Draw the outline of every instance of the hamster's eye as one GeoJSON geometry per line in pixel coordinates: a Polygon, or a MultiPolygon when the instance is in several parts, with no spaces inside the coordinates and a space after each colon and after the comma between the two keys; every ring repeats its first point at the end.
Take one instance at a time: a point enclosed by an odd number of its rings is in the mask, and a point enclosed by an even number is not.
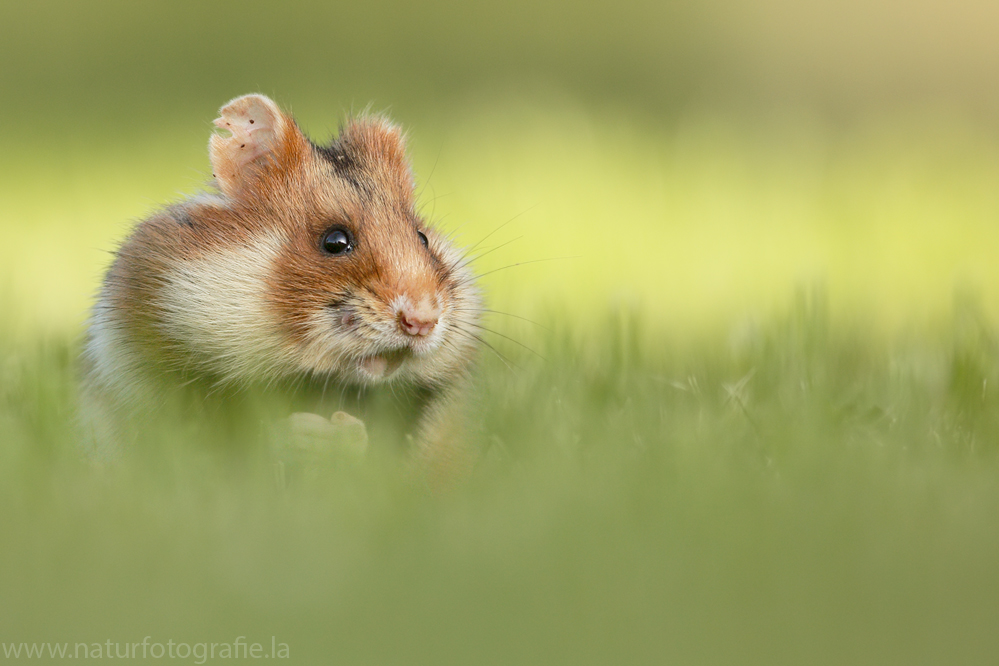
{"type": "Polygon", "coordinates": [[[353,248],[353,242],[350,235],[345,229],[336,228],[327,232],[323,238],[322,245],[324,251],[333,255],[341,255],[350,252],[353,248]]]}
{"type": "Polygon", "coordinates": [[[429,247],[428,238],[423,232],[419,231],[417,232],[421,242],[424,246],[425,247],[429,247]]]}

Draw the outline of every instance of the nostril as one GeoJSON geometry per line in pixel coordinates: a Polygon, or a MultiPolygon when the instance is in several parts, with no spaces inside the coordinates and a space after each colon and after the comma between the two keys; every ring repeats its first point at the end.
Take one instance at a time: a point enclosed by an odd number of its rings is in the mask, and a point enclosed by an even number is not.
{"type": "Polygon", "coordinates": [[[415,336],[424,336],[429,335],[438,322],[438,316],[430,313],[418,312],[404,310],[399,313],[399,324],[404,333],[415,336]]]}

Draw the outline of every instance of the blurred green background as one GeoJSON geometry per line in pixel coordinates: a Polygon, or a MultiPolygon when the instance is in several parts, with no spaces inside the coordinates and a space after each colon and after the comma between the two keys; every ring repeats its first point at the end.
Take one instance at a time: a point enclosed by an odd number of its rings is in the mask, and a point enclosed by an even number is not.
{"type": "Polygon", "coordinates": [[[111,251],[133,222],[163,203],[200,188],[209,174],[205,145],[219,105],[251,90],[266,93],[288,107],[313,138],[326,138],[345,114],[367,108],[387,111],[408,129],[425,211],[471,243],[513,218],[492,240],[518,240],[482,260],[481,271],[516,262],[565,257],[497,273],[485,279],[496,304],[523,313],[557,302],[584,318],[612,303],[635,303],[678,335],[767,313],[789,298],[796,284],[822,282],[835,312],[897,326],[947,313],[955,288],[977,291],[991,314],[999,301],[996,261],[999,166],[999,43],[995,33],[999,10],[993,2],[900,3],[756,1],[575,3],[403,3],[392,0],[360,3],[201,3],[63,2],[5,3],[0,12],[0,171],[1,287],[24,306],[24,325],[78,329],[111,251]]]}
{"type": "Polygon", "coordinates": [[[999,266],[999,6],[995,2],[726,0],[699,2],[377,2],[352,3],[166,2],[3,2],[0,10],[0,642],[234,641],[289,642],[294,664],[995,663],[999,609],[999,266]],[[343,116],[368,108],[388,112],[408,130],[425,213],[470,246],[492,232],[478,266],[484,277],[491,307],[541,324],[496,315],[487,325],[539,352],[545,361],[497,334],[486,336],[515,368],[486,352],[478,372],[482,456],[469,483],[435,494],[374,440],[367,464],[286,489],[275,486],[270,456],[203,436],[188,424],[149,433],[130,462],[98,473],[79,460],[75,422],[76,358],[87,310],[111,253],[133,223],[164,203],[200,189],[209,175],[206,145],[218,107],[253,90],[275,97],[317,140],[330,136],[343,116]]]}

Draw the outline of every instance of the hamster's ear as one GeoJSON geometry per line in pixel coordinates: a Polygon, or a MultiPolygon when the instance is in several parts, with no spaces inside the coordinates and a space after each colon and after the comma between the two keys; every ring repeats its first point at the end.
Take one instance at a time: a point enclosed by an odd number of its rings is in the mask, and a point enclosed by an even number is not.
{"type": "Polygon", "coordinates": [[[379,116],[357,118],[343,129],[339,141],[347,152],[357,156],[367,164],[370,170],[379,171],[392,181],[411,188],[412,178],[409,162],[406,153],[405,138],[401,129],[386,118],[379,116]]]}
{"type": "Polygon", "coordinates": [[[220,117],[213,121],[216,126],[231,133],[229,137],[215,132],[210,138],[209,145],[210,161],[218,184],[223,193],[231,197],[236,196],[258,171],[254,166],[264,163],[269,159],[281,162],[285,152],[293,148],[286,140],[296,138],[304,140],[293,120],[285,116],[274,102],[264,95],[251,94],[233,99],[220,109],[220,117]]]}

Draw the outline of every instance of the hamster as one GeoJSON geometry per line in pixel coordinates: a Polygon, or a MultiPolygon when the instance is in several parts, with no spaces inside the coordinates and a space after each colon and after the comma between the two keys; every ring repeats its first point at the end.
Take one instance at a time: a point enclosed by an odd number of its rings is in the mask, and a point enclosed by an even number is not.
{"type": "Polygon", "coordinates": [[[292,118],[266,96],[251,93],[223,105],[208,147],[215,188],[166,207],[138,224],[118,250],[102,284],[90,321],[83,354],[83,407],[98,457],[117,457],[130,442],[121,424],[136,414],[154,411],[164,392],[201,385],[205,395],[223,388],[231,395],[252,386],[370,386],[402,383],[426,394],[415,428],[414,455],[438,465],[463,465],[462,406],[477,353],[481,296],[464,254],[417,212],[413,177],[400,128],[381,117],[359,117],[346,122],[328,146],[311,143],[292,118]]]}

